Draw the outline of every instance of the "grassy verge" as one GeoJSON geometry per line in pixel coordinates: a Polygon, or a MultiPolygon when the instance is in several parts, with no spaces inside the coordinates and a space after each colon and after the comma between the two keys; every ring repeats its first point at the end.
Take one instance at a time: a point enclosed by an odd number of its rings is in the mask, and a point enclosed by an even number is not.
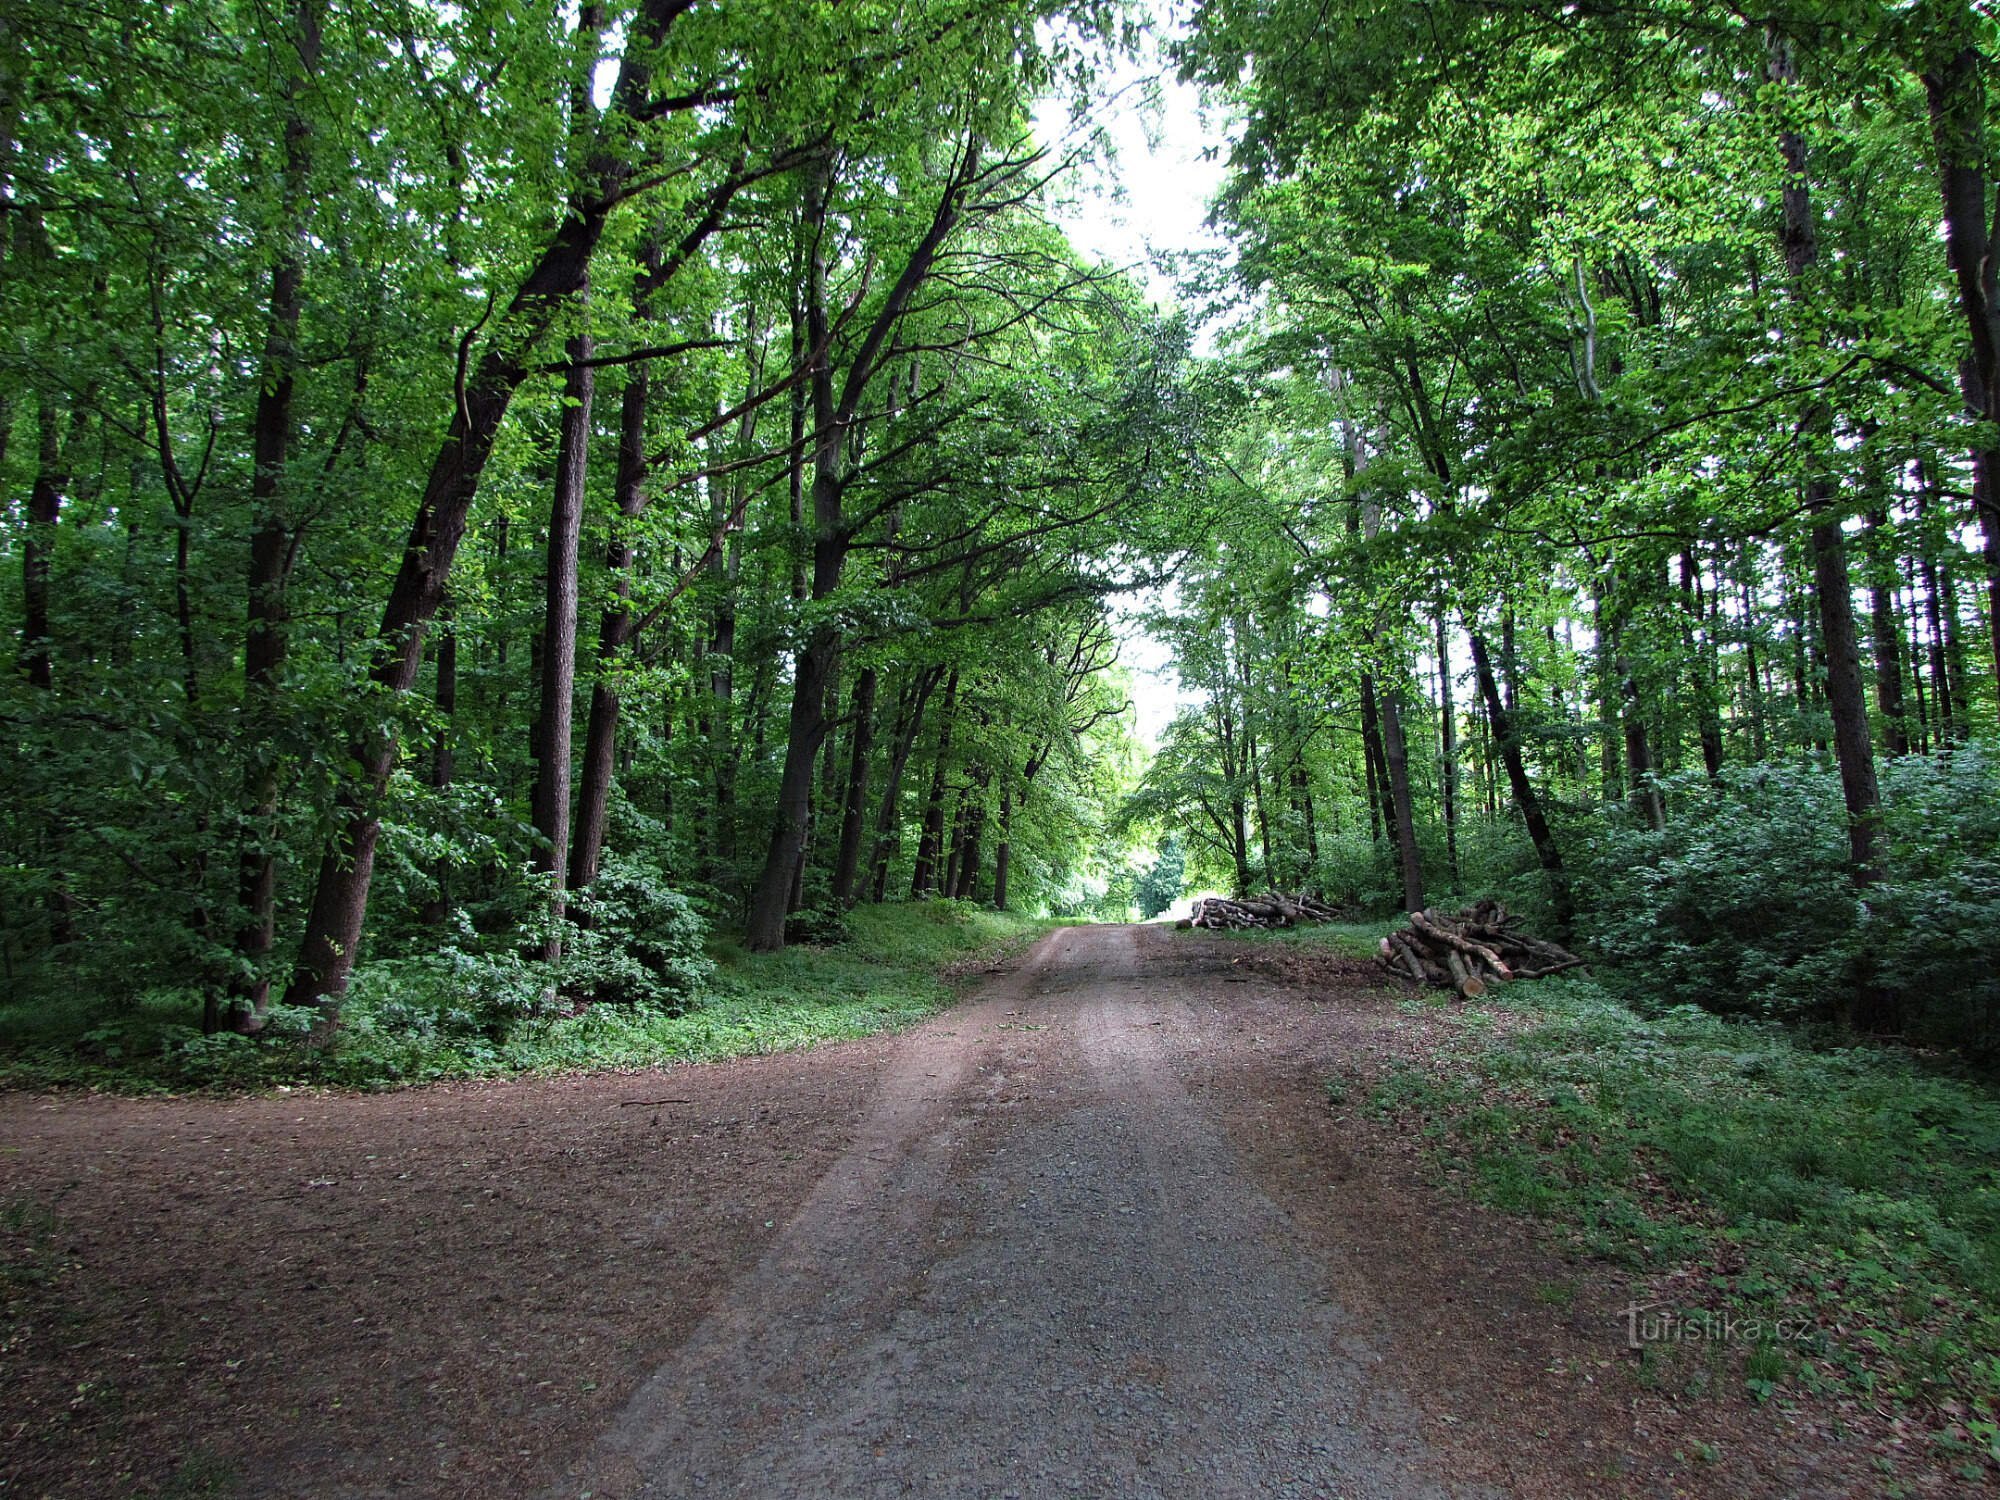
{"type": "Polygon", "coordinates": [[[1329,923],[1312,926],[1280,929],[1204,930],[1201,935],[1251,945],[1307,949],[1322,948],[1350,957],[1374,957],[1381,937],[1395,924],[1385,920],[1350,923],[1329,923]]]}
{"type": "Polygon", "coordinates": [[[1474,1199],[1542,1219],[1577,1249],[1633,1269],[1645,1302],[1641,1381],[1699,1387],[1733,1373],[1760,1400],[1792,1392],[1823,1394],[1916,1423],[1966,1478],[1988,1477],[2000,1451],[2000,1090],[1930,1068],[1922,1058],[1869,1046],[1817,1051],[1776,1030],[1723,1020],[1688,1006],[1644,1019],[1587,979],[1565,979],[1502,989],[1488,1007],[1456,1006],[1452,1038],[1368,1081],[1333,1080],[1336,1099],[1362,1094],[1374,1114],[1420,1135],[1431,1165],[1474,1199]]]}
{"type": "Polygon", "coordinates": [[[61,1009],[0,1006],[0,1087],[64,1086],[142,1092],[259,1088],[287,1084],[328,1084],[368,1088],[434,1080],[570,1070],[631,1068],[794,1049],[912,1024],[952,1001],[957,975],[1024,947],[1056,923],[941,902],[861,908],[851,915],[849,939],[835,946],[793,946],[778,954],[751,954],[724,940],[710,946],[715,973],[698,1002],[672,1012],[639,1006],[599,1005],[574,1013],[486,1020],[476,998],[433,985],[419,993],[376,987],[344,1012],[342,1034],[330,1049],[308,1050],[281,1040],[202,1036],[190,1026],[190,998],[182,991],[142,997],[113,1007],[82,1000],[61,1009]]]}
{"type": "MultiPolygon", "coordinates": [[[[1924,1439],[1962,1479],[1990,1482],[2000,1463],[2000,1089],[1909,1052],[1868,1045],[1829,1048],[1775,1027],[1726,1020],[1689,1006],[1643,1016],[1592,980],[1572,977],[1498,988],[1480,1005],[1456,1003],[1443,992],[1397,999],[1395,1008],[1426,1023],[1388,1068],[1329,1079],[1329,1096],[1415,1136],[1439,1180],[1479,1202],[1539,1219],[1574,1250],[1627,1269],[1639,1305],[1637,1379],[1646,1386],[1692,1392],[1738,1381],[1759,1401],[1823,1396],[1839,1422],[1871,1420],[1924,1439]]],[[[1370,956],[1386,923],[1230,935],[1236,941],[1370,956]]]]}

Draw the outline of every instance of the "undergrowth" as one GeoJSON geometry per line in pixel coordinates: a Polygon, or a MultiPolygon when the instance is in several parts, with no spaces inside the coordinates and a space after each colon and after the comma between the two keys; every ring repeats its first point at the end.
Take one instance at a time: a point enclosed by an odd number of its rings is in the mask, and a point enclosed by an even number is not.
{"type": "Polygon", "coordinates": [[[0,1086],[72,1086],[131,1092],[253,1089],[284,1084],[324,1084],[371,1088],[437,1080],[538,1072],[651,1066],[794,1049],[911,1024],[945,1006],[953,996],[952,972],[1024,945],[1052,924],[951,901],[862,907],[847,915],[845,941],[828,946],[796,945],[776,954],[751,954],[729,941],[711,942],[701,991],[681,1003],[603,1002],[580,1007],[546,994],[530,965],[453,955],[382,963],[359,970],[332,1045],[305,1046],[306,1016],[277,1011],[266,1037],[204,1036],[187,1022],[198,1010],[188,991],[164,990],[110,1002],[80,994],[65,1005],[0,1005],[0,1086]]]}
{"type": "MultiPolygon", "coordinates": [[[[1577,1249],[1640,1272],[1669,1317],[1717,1328],[1724,1317],[1756,1332],[1735,1355],[1737,1372],[1760,1401],[1786,1390],[1849,1393],[1920,1415],[1945,1456],[1980,1474],[2000,1458],[2000,1092],[1937,1067],[1925,1056],[1867,1045],[1814,1048],[1772,1026],[1723,1019],[1688,1005],[1645,1019],[1589,979],[1564,979],[1500,989],[1487,1007],[1455,1007],[1451,1040],[1375,1079],[1366,1104],[1378,1117],[1419,1133],[1431,1163],[1476,1200],[1542,1219],[1577,1249]]],[[[1671,1364],[1668,1351],[1647,1348],[1641,1363],[1649,1379],[1671,1364]]]]}
{"type": "Polygon", "coordinates": [[[1223,938],[1229,941],[1260,945],[1306,947],[1329,947],[1341,954],[1352,957],[1373,957],[1382,936],[1396,924],[1384,919],[1349,923],[1330,923],[1281,929],[1203,930],[1203,935],[1223,938]]]}

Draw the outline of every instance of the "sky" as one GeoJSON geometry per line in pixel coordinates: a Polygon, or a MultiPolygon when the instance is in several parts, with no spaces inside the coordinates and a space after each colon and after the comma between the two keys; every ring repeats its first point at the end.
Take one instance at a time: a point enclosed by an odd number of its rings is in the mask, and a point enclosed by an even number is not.
{"type": "MultiPolygon", "coordinates": [[[[1170,260],[1187,251],[1219,249],[1226,243],[1205,225],[1209,202],[1222,185],[1225,135],[1219,120],[1203,117],[1198,90],[1173,78],[1171,67],[1150,48],[1147,56],[1108,69],[1087,125],[1101,129],[1111,148],[1109,155],[1082,160],[1056,192],[1055,218],[1079,249],[1110,264],[1129,268],[1159,306],[1179,305],[1170,260]]],[[[1131,672],[1137,734],[1149,749],[1155,746],[1181,700],[1168,649],[1142,631],[1136,617],[1143,610],[1173,607],[1169,596],[1132,597],[1119,604],[1120,658],[1131,672]]],[[[1058,153],[1078,140],[1065,104],[1050,101],[1036,115],[1044,145],[1058,153]]]]}

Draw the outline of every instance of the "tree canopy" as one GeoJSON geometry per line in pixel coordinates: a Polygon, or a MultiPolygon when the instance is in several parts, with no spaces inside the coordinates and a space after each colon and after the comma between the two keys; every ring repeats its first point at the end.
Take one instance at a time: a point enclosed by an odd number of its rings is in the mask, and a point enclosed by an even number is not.
{"type": "Polygon", "coordinates": [[[1671,927],[1666,989],[1712,1003],[1990,1045],[1988,844],[1924,824],[1950,797],[1985,793],[2000,660],[2000,344],[1988,111],[2000,21],[1975,4],[1203,1],[1170,45],[1176,66],[1234,120],[1228,181],[1213,213],[1230,249],[1191,271],[1175,313],[1069,243],[1049,191],[1075,163],[1036,139],[1041,101],[1091,98],[1141,19],[1112,3],[636,0],[575,6],[171,3],[125,17],[28,0],[0,28],[0,493],[7,495],[5,963],[20,994],[172,995],[207,1033],[336,1035],[356,973],[396,962],[505,967],[520,1008],[697,1004],[716,935],[762,950],[837,939],[855,905],[913,897],[1068,910],[1210,882],[1416,909],[1443,892],[1500,891],[1604,953],[1671,927]],[[1185,706],[1150,753],[1137,748],[1117,646],[1141,596],[1176,660],[1185,706]],[[1752,975],[1729,1000],[1702,987],[1732,951],[1752,975]]]}

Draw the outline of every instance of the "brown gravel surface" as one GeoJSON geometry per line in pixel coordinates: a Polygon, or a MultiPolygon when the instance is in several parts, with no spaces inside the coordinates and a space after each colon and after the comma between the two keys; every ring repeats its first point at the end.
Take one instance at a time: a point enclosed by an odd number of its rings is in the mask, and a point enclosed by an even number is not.
{"type": "Polygon", "coordinates": [[[1609,1269],[1566,1262],[1527,1226],[1435,1194],[1407,1142],[1328,1104],[1323,1081],[1422,1047],[1427,1020],[1403,1015],[1366,969],[1152,927],[1060,931],[958,1008],[908,1033],[789,1055],[641,1074],[437,1087],[379,1096],[302,1093],[223,1102],[14,1095],[0,1101],[0,1496],[1004,1496],[1870,1496],[1870,1456],[1815,1440],[1798,1417],[1728,1399],[1685,1402],[1639,1387],[1622,1352],[1623,1281],[1609,1269]]]}

